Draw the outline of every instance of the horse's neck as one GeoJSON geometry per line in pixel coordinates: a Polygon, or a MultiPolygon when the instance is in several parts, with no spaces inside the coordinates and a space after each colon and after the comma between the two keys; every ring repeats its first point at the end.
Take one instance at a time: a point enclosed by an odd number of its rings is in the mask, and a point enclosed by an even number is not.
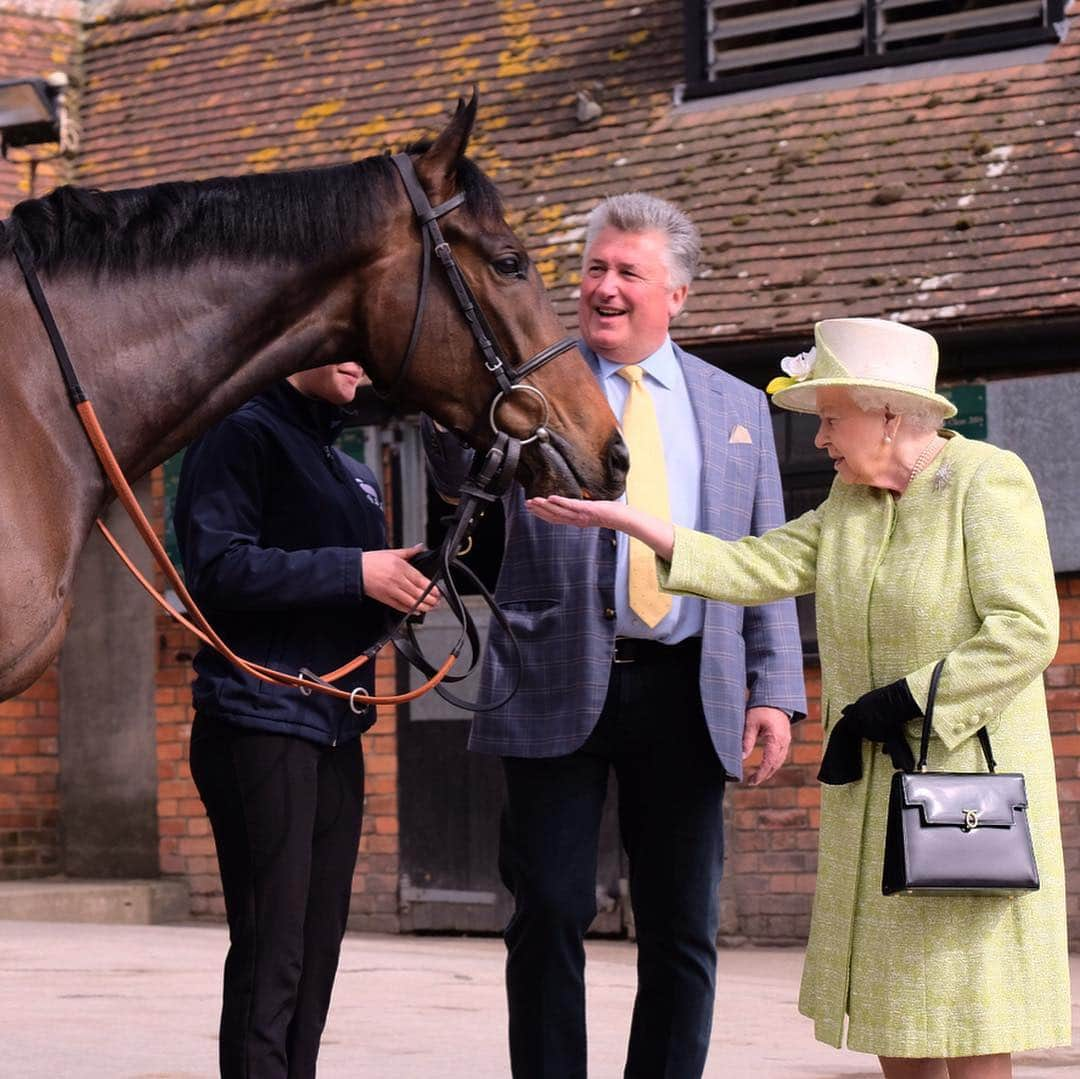
{"type": "Polygon", "coordinates": [[[313,283],[310,268],[233,265],[204,266],[111,283],[96,297],[94,319],[79,318],[79,300],[68,290],[65,300],[72,314],[60,324],[79,328],[69,336],[69,346],[83,382],[123,469],[132,476],[145,472],[258,391],[325,353],[329,363],[346,319],[341,308],[352,301],[342,283],[324,279],[313,283]]]}

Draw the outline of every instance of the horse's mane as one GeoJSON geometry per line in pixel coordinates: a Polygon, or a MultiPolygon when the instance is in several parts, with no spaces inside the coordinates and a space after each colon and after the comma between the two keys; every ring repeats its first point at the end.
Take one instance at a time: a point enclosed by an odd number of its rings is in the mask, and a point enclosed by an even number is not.
{"type": "MultiPolygon", "coordinates": [[[[16,205],[0,234],[0,254],[9,254],[16,236],[21,237],[40,271],[52,274],[72,270],[94,273],[131,274],[153,268],[182,267],[208,258],[318,260],[343,249],[343,238],[367,234],[377,226],[398,177],[389,157],[381,154],[349,165],[193,181],[168,182],[112,192],[68,185],[16,205]]],[[[457,164],[458,181],[470,210],[482,221],[502,213],[497,189],[471,161],[463,157],[457,164]]],[[[421,152],[428,144],[418,143],[409,151],[421,152]]]]}

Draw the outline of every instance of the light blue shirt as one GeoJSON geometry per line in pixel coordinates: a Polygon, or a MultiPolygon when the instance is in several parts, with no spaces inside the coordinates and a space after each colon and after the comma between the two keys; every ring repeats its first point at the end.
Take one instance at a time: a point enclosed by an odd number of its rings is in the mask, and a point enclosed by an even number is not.
{"type": "MultiPolygon", "coordinates": [[[[700,434],[681,368],[668,336],[658,350],[638,364],[645,373],[644,383],[653,400],[663,441],[672,522],[698,531],[701,527],[701,481],[702,455],[700,434]]],[[[617,532],[615,596],[617,635],[658,640],[667,644],[674,644],[688,637],[701,635],[704,627],[705,601],[697,598],[672,596],[672,610],[654,627],[649,627],[628,608],[628,536],[617,532]]],[[[613,363],[597,353],[600,365],[600,380],[612,412],[621,419],[631,385],[617,373],[625,365],[613,363]]]]}

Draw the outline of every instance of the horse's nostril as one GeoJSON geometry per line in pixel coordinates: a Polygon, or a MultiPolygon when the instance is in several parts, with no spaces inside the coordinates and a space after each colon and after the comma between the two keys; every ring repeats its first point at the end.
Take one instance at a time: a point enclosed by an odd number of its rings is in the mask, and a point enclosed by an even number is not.
{"type": "Polygon", "coordinates": [[[628,449],[621,435],[616,433],[613,437],[609,447],[608,458],[611,471],[620,476],[625,476],[629,468],[630,458],[628,449]]]}

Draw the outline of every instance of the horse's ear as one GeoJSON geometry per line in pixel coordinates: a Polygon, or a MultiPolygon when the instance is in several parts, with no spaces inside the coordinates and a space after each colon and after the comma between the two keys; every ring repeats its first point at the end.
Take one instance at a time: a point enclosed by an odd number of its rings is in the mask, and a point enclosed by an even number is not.
{"type": "Polygon", "coordinates": [[[478,93],[475,88],[468,103],[460,97],[454,116],[427,151],[415,161],[416,170],[433,202],[440,202],[449,197],[453,189],[458,162],[465,154],[478,106],[478,93]]]}

